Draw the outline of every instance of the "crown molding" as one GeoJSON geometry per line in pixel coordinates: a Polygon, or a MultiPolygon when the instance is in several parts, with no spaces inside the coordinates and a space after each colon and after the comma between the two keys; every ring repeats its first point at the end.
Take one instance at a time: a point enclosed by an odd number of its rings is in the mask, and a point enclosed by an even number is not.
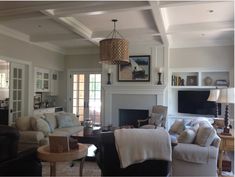
{"type": "Polygon", "coordinates": [[[65,50],[61,48],[51,44],[47,43],[35,43],[30,41],[30,36],[25,34],[9,28],[2,25],[0,25],[0,34],[13,38],[17,39],[21,41],[23,41],[30,44],[38,46],[45,49],[53,51],[58,53],[65,54],[65,50]]]}
{"type": "Polygon", "coordinates": [[[234,45],[233,41],[218,40],[216,41],[199,41],[189,42],[185,42],[171,43],[169,46],[169,48],[188,48],[201,47],[205,47],[222,46],[234,46],[234,45]]]}

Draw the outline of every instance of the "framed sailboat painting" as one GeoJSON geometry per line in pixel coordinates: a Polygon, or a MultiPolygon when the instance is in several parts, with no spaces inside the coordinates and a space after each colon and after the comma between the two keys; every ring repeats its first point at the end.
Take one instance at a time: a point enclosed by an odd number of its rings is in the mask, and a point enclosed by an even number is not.
{"type": "Polygon", "coordinates": [[[127,64],[122,64],[118,65],[118,81],[121,82],[149,82],[150,80],[150,56],[148,55],[139,55],[137,56],[130,56],[129,58],[130,62],[127,64]]]}

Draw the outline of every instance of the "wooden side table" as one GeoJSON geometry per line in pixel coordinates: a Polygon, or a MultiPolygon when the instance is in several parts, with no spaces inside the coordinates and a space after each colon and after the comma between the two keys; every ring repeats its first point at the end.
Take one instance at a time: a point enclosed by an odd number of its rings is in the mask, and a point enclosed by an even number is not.
{"type": "Polygon", "coordinates": [[[223,174],[222,173],[222,166],[223,152],[226,151],[234,151],[234,130],[231,130],[232,134],[232,136],[230,136],[218,134],[221,139],[221,142],[219,152],[219,175],[223,174]]]}
{"type": "Polygon", "coordinates": [[[79,143],[79,149],[77,150],[72,150],[68,152],[56,153],[51,153],[50,150],[49,145],[46,145],[42,146],[37,149],[38,158],[45,161],[50,162],[50,176],[56,176],[56,162],[67,162],[79,159],[81,159],[79,175],[82,176],[83,166],[87,152],[88,148],[86,145],[82,144],[79,143]]]}

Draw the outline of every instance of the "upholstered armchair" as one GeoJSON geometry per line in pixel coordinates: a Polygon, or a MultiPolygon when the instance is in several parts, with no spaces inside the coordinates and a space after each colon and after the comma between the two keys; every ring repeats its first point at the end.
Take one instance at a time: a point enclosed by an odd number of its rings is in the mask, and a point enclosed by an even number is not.
{"type": "Polygon", "coordinates": [[[28,149],[20,152],[18,151],[18,147],[19,139],[20,135],[17,129],[4,125],[0,125],[0,176],[41,176],[42,174],[42,167],[40,162],[37,158],[37,153],[35,148],[28,149]]]}
{"type": "Polygon", "coordinates": [[[141,120],[137,120],[138,122],[138,127],[141,128],[154,128],[159,127],[157,126],[164,127],[165,129],[167,114],[167,109],[169,109],[165,106],[159,105],[155,105],[157,106],[153,106],[151,116],[146,119],[141,120]]]}

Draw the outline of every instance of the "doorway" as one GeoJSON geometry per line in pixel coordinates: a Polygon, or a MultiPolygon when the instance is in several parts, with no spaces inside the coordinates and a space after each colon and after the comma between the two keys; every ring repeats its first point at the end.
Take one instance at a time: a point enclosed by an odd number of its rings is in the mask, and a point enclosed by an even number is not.
{"type": "Polygon", "coordinates": [[[80,121],[83,121],[89,119],[93,121],[93,123],[99,125],[101,122],[101,73],[99,72],[85,71],[87,72],[70,72],[70,76],[69,74],[70,80],[70,92],[69,96],[70,96],[69,100],[70,102],[69,106],[70,112],[71,112],[78,116],[80,121]]]}

